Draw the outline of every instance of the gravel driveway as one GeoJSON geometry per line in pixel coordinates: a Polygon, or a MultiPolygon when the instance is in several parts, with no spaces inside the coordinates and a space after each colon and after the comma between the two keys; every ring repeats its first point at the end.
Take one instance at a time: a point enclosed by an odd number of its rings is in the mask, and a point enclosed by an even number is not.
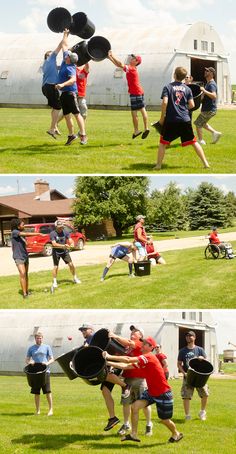
{"type": "MultiPolygon", "coordinates": [[[[102,244],[96,245],[90,245],[88,243],[83,251],[73,251],[71,254],[73,262],[77,266],[84,266],[98,264],[105,264],[109,255],[110,247],[102,244]]],[[[154,242],[156,247],[159,252],[163,252],[171,250],[177,250],[198,247],[205,248],[209,240],[204,236],[199,236],[195,237],[178,239],[165,240],[158,242],[154,242]]],[[[0,250],[0,261],[1,265],[0,276],[14,275],[18,273],[17,269],[13,260],[11,248],[7,247],[2,247],[0,250]]],[[[30,272],[44,271],[52,269],[52,257],[44,257],[31,254],[30,257],[30,272]]],[[[236,239],[236,232],[229,232],[231,233],[220,234],[221,240],[226,242],[235,241],[236,239]]],[[[67,267],[62,260],[59,267],[67,267]]]]}

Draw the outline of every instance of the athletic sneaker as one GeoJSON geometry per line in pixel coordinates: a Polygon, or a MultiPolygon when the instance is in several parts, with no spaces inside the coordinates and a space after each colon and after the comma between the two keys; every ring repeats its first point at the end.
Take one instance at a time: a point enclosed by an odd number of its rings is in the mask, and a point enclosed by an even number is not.
{"type": "Polygon", "coordinates": [[[100,280],[102,283],[104,280],[103,276],[100,280]]]}
{"type": "Polygon", "coordinates": [[[205,140],[199,140],[199,144],[203,145],[207,145],[206,144],[205,140]]]}
{"type": "Polygon", "coordinates": [[[78,138],[77,135],[76,135],[72,134],[74,135],[69,135],[66,143],[65,144],[65,145],[69,145],[73,142],[78,138]]]}
{"type": "Polygon", "coordinates": [[[127,431],[131,429],[130,425],[128,424],[123,424],[120,428],[117,433],[119,435],[125,435],[127,431]]]}
{"type": "Polygon", "coordinates": [[[126,385],[123,389],[122,387],[122,392],[121,397],[125,399],[129,397],[130,396],[130,392],[131,386],[127,384],[126,385]]]}
{"type": "Polygon", "coordinates": [[[205,410],[201,410],[199,413],[199,418],[203,421],[207,420],[206,419],[206,411],[205,410]]]}
{"type": "Polygon", "coordinates": [[[150,425],[146,425],[146,429],[145,434],[147,436],[152,436],[153,432],[152,433],[153,424],[151,423],[150,425]]]}
{"type": "Polygon", "coordinates": [[[85,135],[80,135],[80,144],[83,145],[87,144],[87,140],[88,142],[87,137],[86,135],[85,135]]]}
{"type": "Polygon", "coordinates": [[[108,421],[107,425],[105,426],[104,431],[107,431],[111,429],[121,421],[115,416],[116,417],[109,418],[108,421]]]}
{"type": "Polygon", "coordinates": [[[52,286],[53,288],[57,288],[58,286],[57,282],[53,282],[52,286]]]}
{"type": "Polygon", "coordinates": [[[188,420],[191,420],[191,415],[189,414],[190,415],[186,415],[185,418],[186,422],[188,420]]]}
{"type": "Polygon", "coordinates": [[[217,143],[220,138],[222,134],[221,132],[216,132],[218,131],[212,133],[212,144],[213,144],[217,143]]]}
{"type": "Polygon", "coordinates": [[[135,278],[136,276],[136,275],[132,273],[133,274],[129,274],[130,279],[131,278],[135,278]]]}
{"type": "Polygon", "coordinates": [[[81,284],[81,282],[79,278],[75,277],[73,280],[74,283],[77,284],[81,284]]]}

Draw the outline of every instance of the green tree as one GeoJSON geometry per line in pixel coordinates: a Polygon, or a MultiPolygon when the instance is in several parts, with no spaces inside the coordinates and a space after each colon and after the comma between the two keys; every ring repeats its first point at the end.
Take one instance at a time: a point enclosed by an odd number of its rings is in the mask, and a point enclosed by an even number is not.
{"type": "Polygon", "coordinates": [[[112,219],[117,236],[122,236],[122,232],[130,226],[134,224],[137,214],[146,214],[147,201],[149,185],[149,181],[147,177],[130,177],[126,176],[110,177],[77,177],[75,183],[75,192],[76,200],[74,205],[75,221],[76,225],[85,225],[97,223],[105,219],[112,219]]]}
{"type": "Polygon", "coordinates": [[[190,229],[192,230],[210,228],[213,226],[221,227],[225,227],[227,224],[227,213],[224,194],[223,191],[211,184],[212,183],[202,182],[196,190],[190,192],[189,207],[189,211],[190,229]]]}
{"type": "Polygon", "coordinates": [[[227,226],[233,226],[234,224],[235,219],[236,215],[236,197],[234,193],[235,192],[230,191],[225,197],[225,204],[227,215],[227,226]]]}

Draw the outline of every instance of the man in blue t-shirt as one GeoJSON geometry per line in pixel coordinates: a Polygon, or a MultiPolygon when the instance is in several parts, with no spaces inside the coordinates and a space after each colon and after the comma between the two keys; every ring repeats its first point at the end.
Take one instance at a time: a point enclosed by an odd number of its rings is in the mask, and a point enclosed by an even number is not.
{"type": "Polygon", "coordinates": [[[164,159],[166,146],[170,145],[171,142],[179,137],[181,138],[181,142],[183,147],[190,145],[193,147],[198,156],[201,160],[205,168],[209,167],[208,163],[201,145],[197,142],[193,132],[189,111],[194,105],[193,97],[191,89],[183,82],[187,74],[187,70],[182,67],[176,67],[174,74],[174,82],[164,86],[161,98],[162,98],[161,115],[159,122],[162,128],[159,146],[157,156],[157,163],[154,169],[156,170],[160,170],[164,159]]]}
{"type": "MultiPolygon", "coordinates": [[[[38,363],[48,366],[54,361],[53,354],[50,346],[43,343],[43,334],[39,331],[35,336],[35,344],[28,348],[26,359],[26,364],[33,366],[38,363]]],[[[42,388],[35,386],[31,388],[31,393],[35,395],[36,416],[40,414],[40,390],[42,389],[44,395],[45,393],[49,405],[48,416],[53,416],[52,396],[50,382],[50,371],[47,367],[46,374],[46,381],[42,388]]]]}
{"type": "Polygon", "coordinates": [[[76,285],[81,283],[76,274],[75,268],[69,253],[70,248],[74,246],[74,241],[70,238],[70,234],[64,229],[64,226],[62,221],[59,220],[55,222],[55,229],[50,234],[50,238],[53,248],[52,256],[54,265],[53,270],[53,279],[52,290],[58,287],[57,281],[57,277],[59,262],[61,258],[68,265],[71,272],[73,276],[73,281],[76,285]]]}
{"type": "Polygon", "coordinates": [[[61,49],[63,40],[62,40],[54,51],[47,51],[44,56],[44,62],[42,67],[43,75],[42,87],[42,91],[44,95],[48,101],[48,106],[52,107],[51,114],[51,124],[49,129],[47,132],[50,136],[56,139],[60,133],[58,129],[58,122],[63,118],[63,114],[61,108],[60,94],[58,88],[57,90],[56,85],[59,81],[58,71],[57,64],[57,56],[61,49]]]}
{"type": "MultiPolygon", "coordinates": [[[[183,374],[183,382],[181,390],[181,396],[183,400],[186,421],[191,419],[190,410],[190,401],[192,397],[194,392],[194,388],[187,385],[187,373],[190,359],[194,358],[198,358],[204,361],[206,354],[203,348],[196,345],[195,344],[196,335],[195,332],[190,330],[185,334],[187,346],[183,348],[179,351],[178,358],[178,368],[183,374]]],[[[207,401],[209,394],[208,386],[206,385],[201,388],[196,388],[199,396],[201,399],[201,409],[199,413],[200,420],[206,420],[206,409],[207,401]]]]}
{"type": "Polygon", "coordinates": [[[197,118],[194,123],[196,126],[199,143],[203,145],[207,145],[204,139],[203,141],[203,136],[202,129],[204,128],[212,134],[212,143],[215,144],[220,138],[222,134],[221,132],[217,131],[208,124],[208,122],[212,117],[216,115],[217,109],[217,85],[214,79],[216,72],[213,67],[205,68],[204,74],[205,80],[206,78],[207,83],[205,87],[201,87],[201,89],[203,96],[201,112],[197,118]]]}
{"type": "Polygon", "coordinates": [[[70,114],[73,114],[75,118],[79,128],[80,144],[84,146],[87,142],[87,138],[85,130],[85,125],[84,120],[80,112],[78,98],[78,94],[76,80],[76,64],[78,61],[78,55],[68,50],[68,38],[69,30],[65,30],[63,39],[62,43],[63,57],[63,61],[60,68],[59,73],[59,79],[56,88],[62,92],[60,98],[62,106],[63,113],[65,117],[66,122],[69,134],[68,139],[65,145],[70,145],[73,141],[77,139],[77,135],[74,134],[74,127],[73,120],[70,114]]]}
{"type": "Polygon", "coordinates": [[[103,282],[109,270],[116,260],[118,257],[118,259],[126,261],[128,263],[129,271],[129,275],[130,277],[134,277],[133,273],[132,272],[132,266],[135,260],[135,252],[137,249],[134,245],[133,243],[127,242],[122,242],[120,243],[116,243],[116,244],[112,246],[108,262],[105,268],[104,268],[102,276],[100,280],[103,282]],[[132,253],[131,257],[129,254],[131,254],[132,253]]]}

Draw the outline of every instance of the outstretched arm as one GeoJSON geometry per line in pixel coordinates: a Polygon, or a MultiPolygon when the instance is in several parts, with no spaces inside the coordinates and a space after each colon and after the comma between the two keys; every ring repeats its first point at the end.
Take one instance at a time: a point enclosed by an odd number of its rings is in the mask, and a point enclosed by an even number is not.
{"type": "Polygon", "coordinates": [[[113,55],[111,49],[108,53],[108,59],[116,66],[123,69],[125,66],[124,64],[115,57],[113,55]]]}
{"type": "Polygon", "coordinates": [[[61,47],[63,51],[63,52],[68,50],[68,43],[69,29],[65,29],[63,34],[63,38],[61,42],[61,47]]]}

